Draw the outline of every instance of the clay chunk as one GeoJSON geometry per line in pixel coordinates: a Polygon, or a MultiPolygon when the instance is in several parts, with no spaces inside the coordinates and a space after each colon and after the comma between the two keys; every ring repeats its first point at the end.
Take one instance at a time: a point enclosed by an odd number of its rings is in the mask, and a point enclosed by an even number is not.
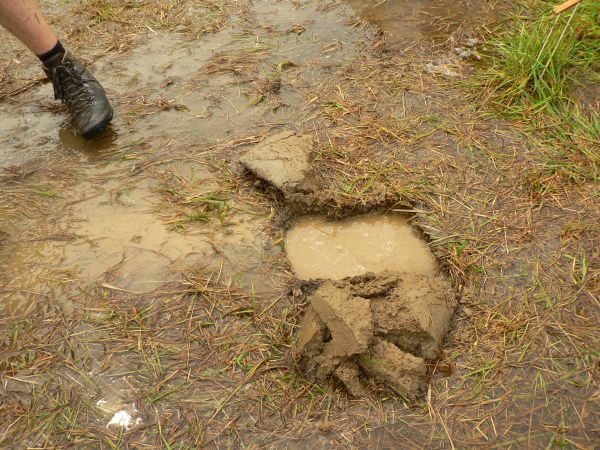
{"type": "Polygon", "coordinates": [[[333,378],[341,382],[352,396],[361,397],[367,393],[369,384],[363,384],[366,380],[382,382],[409,401],[414,401],[425,392],[428,378],[427,362],[439,357],[444,338],[448,330],[451,316],[456,305],[456,298],[449,282],[440,275],[431,275],[386,272],[379,274],[367,274],[336,281],[325,281],[309,298],[310,305],[301,323],[299,336],[294,350],[302,367],[324,382],[333,378]]]}
{"type": "Polygon", "coordinates": [[[344,280],[338,283],[341,286],[348,287],[351,291],[353,295],[369,299],[379,297],[386,295],[398,285],[400,274],[388,271],[385,271],[377,274],[370,272],[344,280]]]}
{"type": "Polygon", "coordinates": [[[424,378],[428,372],[424,360],[402,351],[394,345],[385,341],[378,341],[370,350],[367,355],[361,358],[361,364],[366,373],[386,383],[404,397],[412,401],[421,395],[424,391],[425,387],[424,378]]]}
{"type": "Polygon", "coordinates": [[[307,311],[300,324],[300,328],[298,340],[295,347],[295,351],[297,355],[303,355],[309,357],[314,357],[322,352],[324,344],[323,339],[325,331],[325,327],[318,317],[314,309],[310,308],[307,311]]]}
{"type": "Polygon", "coordinates": [[[352,296],[348,290],[335,287],[331,282],[326,282],[309,298],[310,302],[320,319],[324,323],[331,334],[331,340],[325,344],[324,355],[330,357],[349,357],[364,352],[369,346],[373,337],[373,323],[369,300],[352,296]]]}
{"type": "Polygon", "coordinates": [[[397,287],[384,297],[371,300],[371,305],[376,335],[382,337],[391,342],[403,350],[430,360],[434,359],[438,356],[449,326],[450,319],[456,305],[455,296],[449,283],[444,278],[413,274],[402,274],[399,278],[397,287]]]}
{"type": "Polygon", "coordinates": [[[274,135],[254,147],[240,159],[241,164],[260,178],[270,183],[282,191],[292,190],[297,185],[302,182],[309,167],[309,158],[313,145],[312,138],[289,131],[285,131],[274,135]]]}
{"type": "Polygon", "coordinates": [[[336,369],[335,374],[338,379],[343,383],[350,394],[355,397],[361,397],[367,394],[360,380],[360,372],[356,363],[352,362],[344,362],[336,369]]]}

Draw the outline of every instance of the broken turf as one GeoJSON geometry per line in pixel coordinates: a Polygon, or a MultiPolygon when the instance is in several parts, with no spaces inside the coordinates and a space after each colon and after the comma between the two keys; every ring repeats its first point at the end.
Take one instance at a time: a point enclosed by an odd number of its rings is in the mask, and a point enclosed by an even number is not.
{"type": "Polygon", "coordinates": [[[434,276],[385,272],[378,275],[368,274],[335,282],[327,281],[309,297],[310,306],[300,326],[299,338],[295,347],[295,353],[303,367],[320,379],[334,376],[345,385],[352,396],[361,397],[367,392],[363,380],[368,377],[382,382],[407,399],[413,401],[425,392],[428,372],[426,363],[438,358],[456,302],[455,296],[449,283],[442,276],[434,276]]]}

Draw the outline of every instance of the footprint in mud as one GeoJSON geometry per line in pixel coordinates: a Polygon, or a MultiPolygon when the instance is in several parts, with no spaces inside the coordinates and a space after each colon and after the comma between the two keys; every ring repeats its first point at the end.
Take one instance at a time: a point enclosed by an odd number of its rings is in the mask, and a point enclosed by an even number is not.
{"type": "MultiPolygon", "coordinates": [[[[367,393],[365,378],[377,379],[408,400],[414,401],[425,392],[428,373],[428,364],[439,357],[456,303],[456,297],[450,284],[439,272],[435,259],[427,243],[418,236],[405,215],[392,213],[364,215],[335,222],[312,216],[301,218],[287,233],[285,241],[286,253],[296,277],[305,282],[309,306],[300,324],[299,336],[294,348],[294,353],[302,368],[322,381],[334,377],[344,384],[351,395],[359,397],[367,393]],[[315,290],[315,280],[320,286],[315,290]]],[[[309,137],[283,132],[272,136],[246,153],[240,161],[252,173],[278,189],[292,210],[303,209],[293,205],[299,193],[301,201],[318,208],[318,190],[309,189],[311,145],[309,137]]]]}
{"type": "Polygon", "coordinates": [[[319,279],[341,279],[347,277],[361,275],[368,272],[380,273],[386,270],[433,275],[436,270],[435,260],[426,243],[420,239],[404,215],[396,214],[378,214],[352,218],[339,222],[329,222],[322,218],[304,218],[288,231],[286,239],[286,251],[296,276],[302,280],[319,279]]]}

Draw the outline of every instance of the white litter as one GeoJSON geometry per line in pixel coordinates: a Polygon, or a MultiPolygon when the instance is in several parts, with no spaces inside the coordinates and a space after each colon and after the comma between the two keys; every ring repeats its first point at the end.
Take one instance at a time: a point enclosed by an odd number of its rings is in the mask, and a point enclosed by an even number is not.
{"type": "Polygon", "coordinates": [[[107,428],[113,425],[129,429],[130,427],[132,417],[127,411],[123,410],[114,414],[110,422],[108,423],[107,428]]]}

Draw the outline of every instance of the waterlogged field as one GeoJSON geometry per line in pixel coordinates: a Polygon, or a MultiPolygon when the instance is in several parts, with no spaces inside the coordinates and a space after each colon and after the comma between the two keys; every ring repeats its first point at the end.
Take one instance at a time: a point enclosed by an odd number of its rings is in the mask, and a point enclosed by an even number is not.
{"type": "Polygon", "coordinates": [[[594,448],[600,445],[600,268],[598,29],[598,5],[585,0],[555,19],[547,2],[312,1],[181,0],[157,1],[85,0],[41,3],[63,41],[90,66],[107,89],[117,113],[111,129],[91,143],[76,136],[33,57],[2,32],[0,42],[0,448],[184,448],[217,447],[282,448],[594,448]],[[288,158],[272,141],[279,136],[297,136],[302,148],[288,158]],[[266,173],[247,161],[257,153],[266,173]]]}

